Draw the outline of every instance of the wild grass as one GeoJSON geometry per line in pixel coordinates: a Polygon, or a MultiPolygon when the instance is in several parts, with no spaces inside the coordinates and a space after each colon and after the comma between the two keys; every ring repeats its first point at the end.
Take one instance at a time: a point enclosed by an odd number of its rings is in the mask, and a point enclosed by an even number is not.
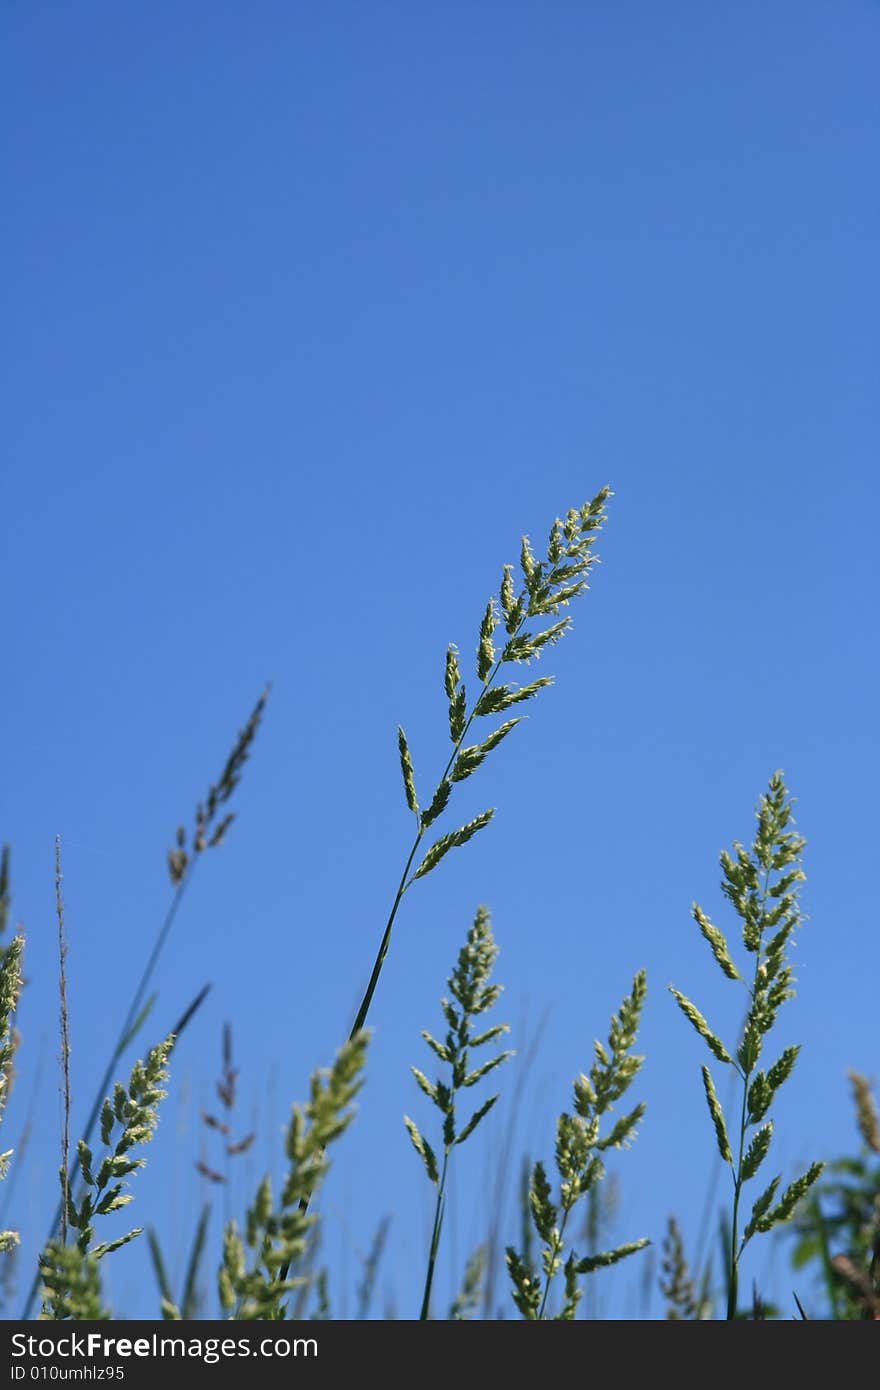
{"type": "Polygon", "coordinates": [[[560,1114],[556,1131],[555,1162],[559,1185],[557,1198],[542,1161],[535,1164],[528,1190],[528,1205],[534,1227],[541,1244],[541,1271],[536,1270],[527,1247],[519,1253],[512,1245],[506,1252],[515,1305],[524,1320],[542,1320],[547,1316],[551,1286],[561,1271],[564,1276],[564,1298],[556,1319],[573,1320],[583,1294],[581,1277],[615,1264],[648,1246],[645,1237],[607,1251],[580,1256],[572,1249],[563,1263],[569,1220],[577,1204],[590,1195],[605,1176],[603,1157],[609,1150],[624,1148],[633,1140],[646,1108],[642,1101],[618,1119],[606,1134],[601,1133],[601,1121],[624,1095],[639,1072],[644,1058],[633,1053],[647,986],[644,972],[639,972],[618,1013],[612,1016],[607,1047],[598,1040],[594,1043],[595,1059],[589,1074],[582,1073],[574,1082],[572,1111],[560,1114]]]}
{"type": "MultiPolygon", "coordinates": [[[[436,1201],[420,1319],[429,1319],[432,1287],[442,1231],[450,1163],[455,1148],[467,1141],[498,1101],[497,1093],[482,1102],[460,1127],[457,1112],[459,1098],[515,1054],[508,1050],[497,1052],[476,1066],[471,1066],[471,1053],[495,1042],[509,1030],[507,1024],[478,1025],[479,1031],[475,1033],[472,1025],[492,1009],[500,997],[501,986],[489,982],[498,953],[487,909],[480,907],[448,982],[452,999],[444,998],[441,1003],[447,1031],[442,1042],[426,1031],[421,1034],[434,1055],[448,1070],[448,1080],[430,1081],[420,1068],[411,1068],[417,1084],[440,1112],[442,1123],[440,1147],[441,1157],[439,1163],[434,1148],[408,1115],[403,1118],[412,1143],[424,1166],[428,1178],[436,1190],[436,1201]]],[[[465,1275],[462,1307],[470,1306],[477,1277],[473,1266],[465,1275]]]]}
{"type": "Polygon", "coordinates": [[[675,1000],[717,1061],[737,1075],[742,1103],[733,1129],[725,1117],[709,1066],[702,1065],[702,1082],[720,1156],[731,1172],[732,1208],[726,1271],[729,1319],[737,1316],[740,1263],[750,1240],[789,1219],[822,1172],[824,1164],[816,1161],[778,1195],[782,1176],[777,1174],[756,1198],[748,1222],[741,1230],[740,1206],[746,1184],[756,1177],[770,1149],[774,1122],[766,1118],[781,1087],[793,1073],[801,1046],[787,1046],[766,1071],[758,1067],[767,1037],[774,1028],[780,1008],[795,994],[789,953],[795,931],[801,924],[797,890],[805,877],[801,864],[804,841],[793,829],[792,803],[781,773],[775,773],[759,803],[757,833],[749,851],[739,843],[721,855],[722,889],[741,921],[744,950],[755,958],[745,978],[735,963],[724,934],[696,903],[693,907],[694,918],[722,974],[731,982],[746,987],[748,1004],[740,1041],[728,1050],[693,1003],[677,989],[670,988],[675,1000]]]}
{"type": "MultiPolygon", "coordinates": [[[[306,1101],[293,1105],[283,1144],[285,1175],[279,1186],[266,1174],[240,1220],[227,1214],[220,1251],[209,1251],[210,1200],[198,1216],[179,1298],[175,1298],[156,1229],[147,1235],[156,1279],[156,1315],[186,1321],[203,1309],[199,1283],[213,1261],[220,1314],[231,1321],[334,1316],[330,1272],[320,1264],[322,1213],[316,1207],[337,1146],[352,1124],[365,1069],[380,980],[402,905],[414,886],[491,824],[494,807],[438,834],[460,783],[472,777],[521,721],[519,715],[500,719],[553,684],[548,674],[520,683],[515,672],[543,655],[569,632],[572,618],[564,611],[587,590],[611,493],[605,489],[552,524],[540,559],[526,536],[521,542],[518,567],[508,564],[475,629],[474,679],[463,671],[459,648],[449,645],[441,669],[450,752],[424,798],[414,755],[402,725],[396,735],[404,798],[414,824],[361,1001],[332,1065],[312,1072],[306,1101]]],[[[792,945],[802,921],[798,904],[805,841],[794,831],[789,790],[778,772],[759,801],[754,842],[721,854],[723,893],[740,921],[745,964],[737,964],[726,937],[699,905],[692,915],[722,974],[745,994],[741,1036],[726,1044],[687,995],[673,988],[673,997],[715,1061],[737,1079],[738,1109],[726,1115],[709,1065],[702,1065],[702,1085],[721,1160],[730,1174],[730,1207],[721,1215],[726,1318],[767,1317],[770,1310],[757,1288],[746,1307],[739,1297],[743,1259],[753,1239],[795,1218],[799,1266],[822,1271],[830,1317],[877,1317],[880,1302],[880,1128],[868,1081],[852,1080],[864,1155],[823,1173],[820,1162],[785,1183],[778,1173],[743,1212],[746,1192],[771,1150],[773,1101],[799,1059],[800,1045],[789,1044],[763,1066],[764,1048],[793,989],[792,945]]],[[[154,1043],[124,1083],[113,1079],[135,1038],[149,1030],[155,995],[148,993],[196,866],[228,836],[236,812],[229,808],[263,719],[267,689],[239,734],[219,777],[196,808],[193,828],[179,827],[167,856],[172,898],[133,991],[72,1162],[69,1158],[71,1095],[60,843],[55,847],[63,1083],[61,1201],[49,1229],[24,1315],[56,1320],[110,1318],[101,1285],[105,1258],[143,1233],[138,1226],[104,1240],[98,1227],[132,1201],[131,1180],[147,1163],[143,1150],[156,1134],[177,1038],[194,1017],[208,987],[201,991],[168,1037],[154,1043]],[[99,1121],[101,1153],[92,1152],[99,1121]]],[[[629,1147],[646,1115],[646,1102],[629,1095],[644,1060],[635,1050],[648,983],[640,970],[586,1069],[575,1077],[571,1101],[556,1122],[552,1165],[542,1160],[524,1165],[519,1231],[503,1233],[505,1175],[516,1163],[511,1124],[497,1141],[504,1158],[488,1240],[471,1251],[447,1315],[452,1322],[494,1313],[499,1242],[506,1248],[507,1287],[497,1317],[572,1320],[583,1314],[586,1282],[612,1264],[644,1258],[648,1235],[600,1248],[601,1189],[609,1153],[629,1147]]],[[[534,1051],[520,1042],[521,1057],[499,1045],[509,1026],[487,1019],[502,993],[493,975],[499,950],[488,909],[480,907],[449,977],[440,1033],[423,1032],[436,1076],[412,1067],[417,1086],[437,1113],[439,1133],[406,1114],[404,1122],[434,1196],[420,1297],[400,1312],[413,1320],[437,1317],[436,1273],[456,1151],[485,1123],[492,1124],[498,1095],[477,1090],[490,1076],[526,1075],[534,1051]]],[[[671,1217],[662,1246],[660,1286],[671,1320],[704,1320],[715,1313],[718,1281],[709,1264],[692,1273],[678,1223],[671,1217]]],[[[228,1192],[228,1162],[254,1138],[232,1133],[237,1078],[229,1030],[225,1031],[219,1114],[205,1112],[206,1130],[221,1143],[221,1165],[199,1159],[204,1177],[228,1192]]],[[[23,934],[17,933],[0,955],[0,1112],[7,1101],[18,1039],[13,1020],[22,981],[23,934]]],[[[369,1316],[390,1228],[389,1216],[376,1211],[376,1236],[364,1259],[357,1316],[369,1316]]],[[[10,855],[0,858],[0,935],[10,920],[10,855]]],[[[0,1233],[0,1249],[7,1260],[18,1239],[13,1230],[0,1233]]],[[[0,1155],[0,1176],[14,1156],[0,1155]]]]}

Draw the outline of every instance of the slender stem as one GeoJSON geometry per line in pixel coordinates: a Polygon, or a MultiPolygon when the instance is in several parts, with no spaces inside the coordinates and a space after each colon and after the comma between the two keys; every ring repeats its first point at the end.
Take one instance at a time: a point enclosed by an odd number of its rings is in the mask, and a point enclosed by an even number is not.
{"type": "Polygon", "coordinates": [[[538,1320],[544,1320],[544,1316],[548,1299],[550,1284],[555,1275],[554,1266],[564,1246],[564,1234],[570,1208],[564,1210],[562,1221],[555,1238],[551,1255],[550,1268],[552,1272],[547,1275],[543,1297],[538,1315],[538,1320]]]}
{"type": "MultiPolygon", "coordinates": [[[[362,1000],[349,1036],[349,1040],[364,1027],[389,947],[394,921],[404,894],[408,886],[408,875],[417,851],[425,833],[424,828],[420,828],[410,851],[391,909],[366,991],[362,1000]]],[[[446,779],[456,760],[475,717],[478,701],[478,697],[438,782],[438,786],[446,779]]],[[[498,657],[483,686],[482,693],[491,687],[502,665],[502,658],[498,657]]],[[[518,633],[525,619],[525,614],[517,627],[514,636],[518,633]]]]}
{"type": "Polygon", "coordinates": [[[738,1240],[738,1220],[739,1206],[742,1187],[742,1171],[747,1117],[746,1112],[749,1073],[743,1073],[743,1092],[740,1125],[739,1151],[735,1181],[734,1199],[730,1240],[730,1275],[728,1283],[728,1297],[727,1320],[735,1320],[738,1301],[738,1267],[739,1263],[738,1240]]]}
{"type": "MultiPolygon", "coordinates": [[[[750,1079],[754,1066],[747,1071],[742,1070],[743,1090],[740,1123],[739,1150],[735,1181],[730,1250],[730,1275],[728,1283],[727,1321],[736,1318],[738,1299],[738,1282],[739,1260],[743,1250],[739,1249],[738,1222],[740,1200],[743,1183],[742,1171],[747,1125],[747,1102],[750,1079]]],[[[759,975],[763,942],[763,925],[770,886],[771,870],[765,872],[764,888],[761,904],[761,916],[762,926],[756,953],[755,970],[751,994],[753,1003],[759,975]]]]}
{"type": "Polygon", "coordinates": [[[359,1008],[349,1036],[349,1041],[364,1027],[381,972],[389,947],[393,925],[407,885],[408,874],[424,833],[421,828],[411,848],[392,906],[367,988],[359,1008]]]}
{"type": "Polygon", "coordinates": [[[420,1320],[428,1320],[429,1316],[430,1303],[436,1260],[439,1248],[445,1204],[445,1194],[449,1156],[448,1147],[444,1153],[442,1172],[438,1191],[426,1279],[420,1315],[420,1320]]]}
{"type": "MultiPolygon", "coordinates": [[[[414,859],[425,832],[419,817],[419,830],[409,853],[397,890],[374,963],[369,981],[349,1035],[349,1041],[364,1028],[389,948],[393,926],[402,899],[411,882],[408,877],[414,859]]],[[[459,754],[476,714],[480,698],[493,684],[504,661],[503,654],[496,661],[483,683],[481,692],[477,698],[438,782],[438,787],[448,776],[459,754]]],[[[513,632],[507,634],[510,639],[514,638],[520,631],[529,614],[527,606],[513,632]]],[[[311,1198],[311,1193],[301,1199],[299,1206],[301,1212],[307,1213],[311,1198]]],[[[279,1279],[285,1280],[289,1272],[289,1261],[279,1272],[279,1279]]]]}

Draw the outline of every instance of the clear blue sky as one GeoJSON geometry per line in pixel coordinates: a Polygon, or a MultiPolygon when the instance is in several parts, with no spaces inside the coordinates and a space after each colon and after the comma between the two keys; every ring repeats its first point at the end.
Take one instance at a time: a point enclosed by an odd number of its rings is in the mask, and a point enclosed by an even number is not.
{"type": "MultiPolygon", "coordinates": [[[[403,1317],[416,1314],[429,1224],[429,1190],[401,1125],[404,1110],[433,1125],[407,1069],[427,1062],[419,1030],[438,1027],[444,981],[478,902],[492,908],[514,1047],[544,1019],[537,1061],[502,1080],[519,1104],[513,1159],[504,1151],[505,1113],[461,1159],[439,1285],[442,1304],[484,1228],[491,1170],[552,1152],[553,1121],[637,967],[648,967],[644,1131],[618,1165],[622,1209],[611,1238],[662,1237],[667,1213],[677,1213],[693,1250],[712,1174],[727,1200],[700,1084],[701,1047],[665,991],[674,980],[730,1034],[740,1019],[736,990],[719,976],[688,914],[694,897],[729,927],[718,889],[718,851],[751,833],[754,803],[774,769],[784,767],[809,844],[798,998],[781,1016],[779,1038],[805,1047],[778,1114],[777,1169],[854,1144],[846,1068],[877,1072],[877,646],[878,5],[867,0],[703,3],[228,4],[149,5],[5,5],[2,19],[4,748],[0,836],[13,845],[14,909],[29,935],[19,1079],[4,1121],[4,1147],[16,1145],[31,1110],[34,1129],[5,1223],[21,1226],[25,1279],[56,1197],[59,1117],[53,852],[63,836],[76,1129],[169,896],[164,852],[207,788],[265,681],[274,689],[227,844],[200,867],[158,973],[157,1032],[210,980],[213,991],[175,1057],[173,1089],[131,1216],[158,1226],[177,1278],[201,1198],[199,1109],[211,1102],[224,1019],[234,1023],[243,1128],[259,1134],[224,1202],[239,1214],[267,1162],[278,1170],[286,1108],[343,1037],[364,984],[412,831],[397,768],[396,724],[405,723],[423,783],[447,758],[442,666],[447,641],[469,656],[485,602],[527,530],[540,545],[554,516],[610,483],[615,494],[592,591],[577,605],[574,634],[542,664],[559,682],[456,799],[460,820],[494,804],[497,821],[408,897],[377,998],[368,1086],[324,1199],[334,1307],[352,1313],[359,1255],[384,1212],[395,1214],[380,1283],[403,1317]]],[[[107,1293],[119,1311],[151,1316],[156,1306],[142,1248],[115,1255],[107,1293]]],[[[792,1284],[784,1246],[765,1241],[743,1272],[784,1298],[792,1284]]],[[[635,1264],[596,1284],[609,1312],[643,1310],[635,1264]]]]}

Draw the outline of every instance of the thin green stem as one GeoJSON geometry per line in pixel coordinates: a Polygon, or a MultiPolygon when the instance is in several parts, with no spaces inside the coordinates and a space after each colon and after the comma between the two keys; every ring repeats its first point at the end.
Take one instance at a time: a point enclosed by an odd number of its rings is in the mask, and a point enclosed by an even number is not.
{"type": "Polygon", "coordinates": [[[743,1091],[740,1126],[739,1152],[736,1172],[730,1243],[730,1274],[728,1284],[728,1297],[727,1320],[735,1319],[738,1301],[738,1268],[739,1262],[738,1239],[738,1219],[740,1199],[742,1187],[742,1167],[744,1154],[747,1113],[748,1074],[743,1074],[743,1091]]]}
{"type": "MultiPolygon", "coordinates": [[[[739,1262],[742,1251],[739,1247],[738,1223],[740,1199],[743,1185],[742,1171],[747,1125],[747,1102],[750,1078],[755,1065],[748,1070],[742,1069],[743,1090],[740,1123],[739,1149],[735,1181],[730,1250],[730,1275],[728,1283],[727,1321],[736,1318],[738,1299],[738,1282],[739,1262]]],[[[753,1004],[761,963],[764,921],[770,886],[771,869],[765,872],[764,887],[761,904],[761,916],[762,926],[757,948],[754,977],[751,994],[753,1004]]]]}
{"type": "Polygon", "coordinates": [[[443,1164],[437,1197],[429,1258],[420,1316],[420,1320],[428,1320],[429,1314],[431,1294],[445,1208],[445,1195],[449,1156],[449,1148],[445,1148],[443,1164]]]}
{"type": "Polygon", "coordinates": [[[389,947],[394,922],[402,899],[408,885],[407,878],[415,856],[424,834],[424,830],[420,829],[411,848],[391,909],[366,991],[362,1000],[349,1036],[350,1041],[364,1027],[389,947]]]}
{"type": "MultiPolygon", "coordinates": [[[[358,1009],[349,1036],[350,1041],[365,1026],[389,948],[394,922],[403,897],[412,882],[408,876],[419,846],[424,836],[425,828],[420,822],[420,828],[409,853],[389,914],[367,987],[358,1009]]],[[[438,782],[438,788],[448,776],[453,767],[476,715],[481,696],[492,686],[504,661],[503,650],[483,682],[481,691],[474,704],[438,782]]],[[[518,635],[528,617],[532,616],[529,603],[525,608],[513,631],[506,635],[510,641],[518,635]]],[[[300,1200],[300,1211],[307,1212],[310,1202],[310,1195],[300,1200]]],[[[289,1271],[289,1264],[282,1267],[279,1278],[285,1279],[289,1271]]]]}
{"type": "MultiPolygon", "coordinates": [[[[389,947],[393,925],[403,896],[410,884],[408,877],[416,853],[425,833],[424,828],[420,828],[410,851],[391,909],[366,991],[359,1007],[349,1038],[353,1038],[365,1025],[389,947]]],[[[438,787],[447,778],[457,759],[476,714],[480,696],[478,696],[438,782],[438,787]]],[[[481,695],[492,686],[503,663],[503,657],[499,657],[483,683],[481,695]]],[[[518,634],[528,614],[524,613],[511,638],[518,634]]]]}
{"type": "Polygon", "coordinates": [[[550,1267],[551,1272],[547,1276],[542,1300],[538,1315],[538,1320],[544,1320],[545,1313],[551,1281],[555,1276],[555,1265],[564,1246],[564,1234],[571,1207],[564,1210],[561,1225],[556,1233],[551,1254],[550,1267]]]}

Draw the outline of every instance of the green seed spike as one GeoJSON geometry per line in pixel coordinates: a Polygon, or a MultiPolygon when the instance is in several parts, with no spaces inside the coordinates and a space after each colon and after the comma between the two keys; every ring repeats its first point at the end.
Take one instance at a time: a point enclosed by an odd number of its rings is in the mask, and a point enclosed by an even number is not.
{"type": "Polygon", "coordinates": [[[429,1179],[435,1186],[439,1184],[439,1171],[435,1154],[429,1143],[423,1138],[414,1122],[408,1116],[404,1116],[404,1122],[413,1145],[419,1155],[422,1159],[429,1179]]]}
{"type": "MultiPolygon", "coordinates": [[[[504,1024],[496,1025],[482,1033],[470,1039],[470,1047],[475,1048],[483,1045],[509,1031],[508,1025],[504,1024]]],[[[489,1007],[497,1001],[497,993],[489,1005],[484,1007],[489,1007]]],[[[483,1012],[482,1006],[479,1011],[474,1010],[474,1013],[483,1012]]]]}
{"type": "Polygon", "coordinates": [[[528,536],[523,536],[522,541],[520,559],[520,564],[527,590],[531,593],[536,586],[536,581],[539,571],[528,536]]]}
{"type": "Polygon", "coordinates": [[[80,1140],[77,1147],[80,1160],[80,1166],[84,1181],[90,1186],[94,1186],[94,1178],[92,1172],[93,1155],[89,1147],[84,1141],[80,1140]]]}
{"type": "Polygon", "coordinates": [[[645,1102],[640,1102],[634,1110],[617,1121],[608,1135],[603,1139],[596,1141],[596,1150],[602,1151],[628,1148],[636,1136],[636,1128],[643,1118],[646,1110],[645,1102]]]}
{"type": "Polygon", "coordinates": [[[436,867],[450,850],[463,845],[490,822],[494,814],[494,807],[482,813],[464,826],[455,831],[441,837],[429,850],[410,880],[411,883],[424,876],[436,867]]]}
{"type": "Polygon", "coordinates": [[[762,1070],[755,1074],[748,1091],[747,1102],[748,1117],[751,1122],[756,1123],[763,1119],[773,1099],[773,1090],[769,1084],[767,1076],[762,1070]]]}
{"type": "Polygon", "coordinates": [[[576,597],[587,589],[588,585],[586,579],[577,583],[561,587],[541,600],[532,602],[529,610],[530,614],[535,616],[557,614],[562,606],[566,606],[576,597]]]}
{"type": "Polygon", "coordinates": [[[448,1064],[452,1062],[452,1044],[445,1045],[437,1040],[428,1032],[423,1029],[422,1037],[441,1062],[448,1064]]]}
{"type": "Polygon", "coordinates": [[[452,772],[452,782],[459,782],[466,779],[482,764],[489,752],[499,745],[519,722],[519,717],[501,724],[482,744],[462,748],[459,754],[452,772]]]}
{"type": "MultiPolygon", "coordinates": [[[[512,1051],[508,1050],[499,1054],[480,1066],[463,1075],[460,1085],[464,1087],[470,1087],[476,1084],[490,1072],[514,1055],[512,1051]]],[[[471,1046],[475,1045],[473,1040],[471,1046]]]]}
{"type": "Polygon", "coordinates": [[[790,1076],[793,1070],[800,1051],[800,1045],[787,1047],[777,1062],[771,1066],[767,1074],[767,1081],[772,1093],[776,1092],[790,1076]]]}
{"type": "Polygon", "coordinates": [[[696,1030],[705,1041],[717,1059],[723,1063],[733,1065],[733,1060],[718,1037],[712,1032],[703,1016],[693,1003],[677,990],[670,986],[670,991],[681,1009],[696,1030]]]}
{"type": "Polygon", "coordinates": [[[411,1069],[419,1087],[432,1101],[437,1101],[437,1097],[436,1086],[430,1082],[423,1072],[416,1067],[412,1067],[411,1069]]]}
{"type": "Polygon", "coordinates": [[[571,627],[571,617],[566,617],[543,632],[537,633],[522,632],[511,638],[503,650],[501,661],[508,662],[527,663],[538,657],[545,646],[555,644],[571,627]]]}
{"type": "Polygon", "coordinates": [[[476,716],[486,716],[503,712],[513,705],[535,697],[540,690],[555,683],[553,677],[543,677],[525,686],[503,685],[486,689],[479,698],[474,711],[476,716]]]}
{"type": "Polygon", "coordinates": [[[495,662],[495,649],[492,639],[497,623],[494,598],[490,598],[481,625],[479,646],[477,656],[477,666],[478,678],[485,684],[489,677],[495,662]]]}
{"type": "Polygon", "coordinates": [[[741,1174],[742,1181],[747,1181],[754,1176],[767,1154],[773,1134],[773,1126],[772,1121],[767,1121],[753,1136],[743,1160],[741,1174]]]}
{"type": "Polygon", "coordinates": [[[453,743],[457,744],[462,737],[466,726],[467,699],[465,686],[461,685],[450,703],[449,711],[450,737],[453,743]]]}
{"type": "Polygon", "coordinates": [[[755,1233],[763,1228],[761,1224],[770,1208],[780,1184],[781,1176],[777,1175],[761,1195],[756,1200],[753,1206],[751,1217],[745,1229],[743,1239],[743,1246],[750,1240],[755,1233]]]}
{"type": "Polygon", "coordinates": [[[398,742],[401,767],[404,783],[407,804],[409,808],[415,815],[419,816],[419,809],[416,792],[413,765],[406,738],[403,728],[398,726],[398,742]]]}
{"type": "Polygon", "coordinates": [[[430,805],[426,811],[421,814],[421,829],[424,830],[442,814],[448,803],[452,788],[452,784],[447,778],[443,778],[439,784],[435,792],[430,805]]]}
{"type": "Polygon", "coordinates": [[[737,980],[741,978],[740,973],[732,960],[726,940],[720,929],[714,926],[698,904],[694,903],[692,909],[692,914],[699,927],[702,934],[710,946],[714,956],[725,975],[732,980],[737,980]]]}
{"type": "Polygon", "coordinates": [[[551,528],[548,544],[547,555],[548,563],[555,567],[564,554],[562,523],[556,518],[551,528]]]}
{"type": "Polygon", "coordinates": [[[449,702],[449,712],[450,734],[453,743],[457,743],[463,734],[466,721],[466,689],[461,683],[461,675],[457,650],[454,644],[450,644],[446,652],[445,689],[449,702]]]}
{"type": "Polygon", "coordinates": [[[808,1171],[788,1186],[777,1206],[767,1213],[758,1224],[758,1229],[763,1232],[769,1231],[774,1226],[788,1220],[793,1214],[796,1207],[824,1171],[825,1163],[817,1162],[811,1165],[808,1171]]]}
{"type": "MultiPolygon", "coordinates": [[[[457,1135],[453,1141],[455,1145],[460,1145],[468,1139],[485,1116],[491,1111],[498,1099],[498,1095],[494,1095],[481,1105],[464,1127],[457,1135]]],[[[504,1059],[513,1054],[507,1053],[504,1059]]]]}
{"type": "Polygon", "coordinates": [[[552,1200],[552,1190],[543,1163],[537,1162],[534,1167],[529,1195],[529,1202],[537,1232],[545,1242],[549,1242],[554,1234],[558,1218],[558,1212],[552,1200]]]}
{"type": "Polygon", "coordinates": [[[501,607],[505,618],[505,623],[508,633],[512,632],[516,628],[517,619],[514,615],[515,599],[511,565],[505,565],[500,592],[501,607]]]}
{"type": "Polygon", "coordinates": [[[581,1259],[577,1264],[577,1274],[587,1274],[599,1269],[611,1266],[647,1247],[651,1243],[646,1237],[637,1241],[628,1243],[613,1250],[581,1259]]]}
{"type": "Polygon", "coordinates": [[[448,699],[452,701],[460,681],[460,670],[457,649],[454,644],[450,644],[447,649],[446,658],[445,681],[445,689],[448,699]]]}
{"type": "Polygon", "coordinates": [[[542,1294],[541,1280],[534,1275],[512,1247],[506,1247],[506,1261],[513,1288],[513,1298],[518,1311],[525,1320],[538,1320],[542,1294]]]}

